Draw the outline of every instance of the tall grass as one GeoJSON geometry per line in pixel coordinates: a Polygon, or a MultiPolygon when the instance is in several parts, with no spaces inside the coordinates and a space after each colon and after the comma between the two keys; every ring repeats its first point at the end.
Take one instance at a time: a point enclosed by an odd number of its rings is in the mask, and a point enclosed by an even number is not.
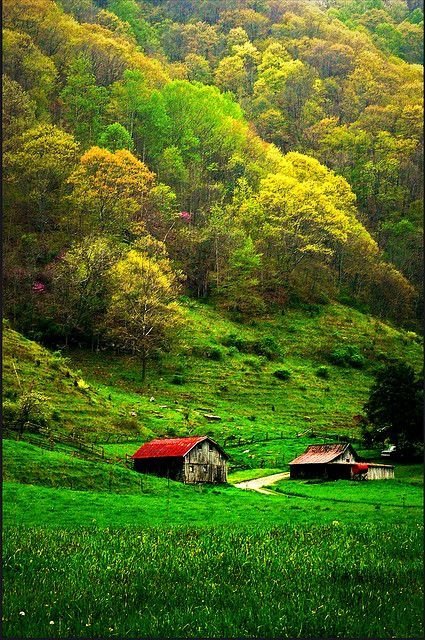
{"type": "Polygon", "coordinates": [[[388,531],[372,525],[349,528],[336,522],[330,525],[295,528],[290,525],[266,529],[214,528],[203,530],[188,528],[166,529],[82,529],[73,531],[18,527],[4,530],[4,583],[3,630],[5,638],[136,637],[277,637],[328,638],[332,637],[403,638],[422,637],[422,527],[395,526],[388,531]]]}

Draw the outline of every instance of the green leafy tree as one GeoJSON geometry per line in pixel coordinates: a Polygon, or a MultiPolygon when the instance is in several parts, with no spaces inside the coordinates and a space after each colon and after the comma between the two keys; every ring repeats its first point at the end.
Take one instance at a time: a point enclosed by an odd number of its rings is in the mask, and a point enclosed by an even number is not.
{"type": "Polygon", "coordinates": [[[127,70],[123,75],[123,79],[112,86],[111,97],[108,107],[109,114],[118,122],[125,127],[134,141],[136,152],[143,159],[155,161],[163,150],[168,144],[171,128],[171,123],[162,94],[157,90],[152,90],[148,88],[143,74],[137,70],[127,70]]]}
{"type": "Polygon", "coordinates": [[[114,123],[107,126],[103,131],[99,137],[99,146],[107,149],[112,152],[122,149],[126,149],[130,151],[134,150],[133,141],[128,131],[120,123],[114,123]]]}
{"type": "Polygon", "coordinates": [[[36,104],[37,116],[48,114],[51,98],[56,87],[57,77],[57,70],[52,59],[44,54],[29,35],[5,28],[3,32],[3,71],[13,80],[17,81],[36,104]]]}
{"type": "Polygon", "coordinates": [[[99,341],[104,329],[103,321],[107,303],[107,278],[111,267],[118,259],[122,250],[119,245],[108,238],[102,237],[88,237],[75,244],[63,255],[56,261],[52,269],[53,304],[52,308],[54,316],[63,329],[65,339],[67,343],[72,334],[79,339],[91,340],[92,347],[95,340],[99,341]]]}
{"type": "Polygon", "coordinates": [[[228,265],[226,270],[219,290],[220,294],[220,303],[223,307],[242,314],[242,315],[253,314],[258,314],[264,311],[265,307],[263,300],[260,293],[260,284],[259,275],[261,271],[261,255],[256,252],[254,243],[250,237],[243,239],[241,243],[232,252],[229,258],[228,265]]]}
{"type": "Polygon", "coordinates": [[[204,84],[211,84],[213,79],[211,70],[211,66],[208,60],[202,56],[192,53],[190,53],[185,57],[184,62],[187,69],[188,79],[193,82],[200,82],[204,84]]]}
{"type": "Polygon", "coordinates": [[[4,151],[13,146],[13,139],[18,135],[35,124],[35,116],[36,106],[34,102],[22,88],[19,83],[11,79],[5,74],[2,75],[2,117],[3,147],[4,151]]]}
{"type": "Polygon", "coordinates": [[[39,392],[33,389],[29,389],[23,391],[19,398],[16,408],[15,418],[13,427],[18,430],[22,435],[26,427],[29,430],[37,430],[46,424],[49,414],[48,398],[39,392]]]}
{"type": "Polygon", "coordinates": [[[383,441],[387,439],[396,444],[421,442],[423,438],[423,381],[415,373],[414,369],[409,365],[403,362],[396,362],[383,367],[377,374],[370,393],[369,399],[365,406],[366,415],[373,428],[373,434],[376,440],[383,441]]]}
{"type": "Polygon", "coordinates": [[[83,54],[79,54],[70,64],[65,85],[60,95],[63,107],[63,116],[67,125],[81,143],[87,147],[95,142],[99,134],[107,101],[107,92],[105,88],[97,85],[91,66],[89,58],[83,54]]]}
{"type": "Polygon", "coordinates": [[[173,188],[179,197],[182,203],[184,198],[184,193],[187,187],[189,178],[189,173],[185,166],[181,152],[177,146],[173,146],[165,148],[158,162],[158,175],[162,181],[169,185],[173,188]]]}
{"type": "Polygon", "coordinates": [[[72,187],[70,199],[74,216],[69,218],[69,225],[74,232],[110,234],[122,238],[130,231],[131,223],[143,221],[148,210],[151,190],[154,185],[155,176],[145,165],[128,151],[122,149],[112,153],[106,149],[93,147],[83,155],[77,168],[69,178],[69,183],[72,187]]]}
{"type": "Polygon", "coordinates": [[[148,53],[152,53],[158,49],[159,43],[158,37],[154,28],[145,20],[141,7],[133,0],[111,0],[108,4],[108,9],[121,19],[125,25],[129,26],[139,46],[148,53]]]}

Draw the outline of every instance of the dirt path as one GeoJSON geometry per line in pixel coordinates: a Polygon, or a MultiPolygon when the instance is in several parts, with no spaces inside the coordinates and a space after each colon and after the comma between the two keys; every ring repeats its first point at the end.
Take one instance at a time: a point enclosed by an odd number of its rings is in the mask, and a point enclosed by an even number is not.
{"type": "Polygon", "coordinates": [[[236,487],[242,489],[253,490],[263,494],[276,495],[274,491],[264,488],[280,480],[289,478],[289,472],[280,473],[271,475],[251,480],[241,482],[234,485],[236,487]]]}

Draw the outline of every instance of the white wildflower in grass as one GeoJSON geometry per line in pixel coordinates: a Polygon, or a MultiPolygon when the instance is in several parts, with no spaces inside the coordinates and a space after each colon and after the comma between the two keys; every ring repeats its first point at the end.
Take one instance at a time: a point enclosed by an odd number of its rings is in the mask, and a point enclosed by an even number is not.
{"type": "Polygon", "coordinates": [[[54,621],[51,620],[49,623],[50,625],[54,625],[55,624],[54,621]]]}
{"type": "Polygon", "coordinates": [[[21,611],[20,610],[19,615],[24,616],[25,616],[25,611],[21,611]]]}

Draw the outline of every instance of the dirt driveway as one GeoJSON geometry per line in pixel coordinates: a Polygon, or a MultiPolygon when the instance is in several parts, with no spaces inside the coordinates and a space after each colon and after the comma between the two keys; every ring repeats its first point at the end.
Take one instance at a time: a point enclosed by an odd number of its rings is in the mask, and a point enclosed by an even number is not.
{"type": "Polygon", "coordinates": [[[253,490],[263,494],[276,495],[274,491],[264,488],[265,487],[270,485],[281,480],[289,478],[289,472],[283,472],[255,479],[241,482],[234,485],[235,487],[246,490],[253,490]]]}

